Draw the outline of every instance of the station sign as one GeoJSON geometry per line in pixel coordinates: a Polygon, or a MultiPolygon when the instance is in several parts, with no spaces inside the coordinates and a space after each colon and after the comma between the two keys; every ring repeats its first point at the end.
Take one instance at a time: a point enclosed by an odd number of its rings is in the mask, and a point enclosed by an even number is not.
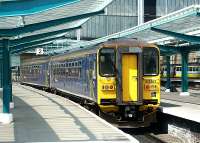
{"type": "Polygon", "coordinates": [[[36,55],[43,55],[44,53],[43,48],[36,48],[35,53],[36,51],[36,55]]]}

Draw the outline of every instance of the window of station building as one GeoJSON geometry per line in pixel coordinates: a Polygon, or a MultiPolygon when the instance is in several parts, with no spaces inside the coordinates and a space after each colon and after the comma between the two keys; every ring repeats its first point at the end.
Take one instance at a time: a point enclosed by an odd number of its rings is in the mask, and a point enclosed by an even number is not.
{"type": "Polygon", "coordinates": [[[143,74],[146,75],[157,75],[159,72],[159,54],[157,49],[155,48],[144,48],[143,51],[143,74]]]}
{"type": "Polygon", "coordinates": [[[144,0],[144,22],[146,22],[152,20],[156,18],[156,0],[144,0]]]}

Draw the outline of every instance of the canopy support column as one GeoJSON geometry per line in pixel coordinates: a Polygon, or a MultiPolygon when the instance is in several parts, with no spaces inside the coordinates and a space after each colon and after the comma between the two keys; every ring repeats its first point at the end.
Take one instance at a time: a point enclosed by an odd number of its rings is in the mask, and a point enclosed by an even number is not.
{"type": "Polygon", "coordinates": [[[165,87],[166,87],[165,93],[166,92],[170,92],[171,83],[170,74],[170,56],[166,56],[166,64],[167,68],[166,71],[167,71],[166,76],[167,79],[165,87]]]}
{"type": "Polygon", "coordinates": [[[181,53],[182,67],[181,71],[182,71],[181,75],[181,79],[182,91],[180,94],[181,95],[185,95],[183,96],[187,95],[187,96],[189,95],[188,88],[188,60],[189,52],[185,51],[184,51],[182,52],[181,53]]]}
{"type": "Polygon", "coordinates": [[[10,98],[10,109],[13,109],[14,107],[13,95],[12,88],[12,76],[11,63],[11,58],[10,54],[11,56],[10,51],[9,49],[9,63],[8,76],[9,76],[8,79],[9,89],[10,87],[9,91],[10,90],[9,92],[10,96],[9,94],[10,98]]]}
{"type": "Polygon", "coordinates": [[[142,25],[140,24],[144,23],[144,0],[138,0],[138,25],[142,25]]]}
{"type": "Polygon", "coordinates": [[[9,44],[9,40],[7,39],[3,39],[3,50],[2,48],[3,52],[3,113],[0,114],[0,122],[5,123],[3,124],[7,124],[13,121],[13,117],[11,113],[10,112],[10,103],[12,92],[11,87],[12,89],[11,80],[11,76],[10,59],[10,55],[9,44]]]}

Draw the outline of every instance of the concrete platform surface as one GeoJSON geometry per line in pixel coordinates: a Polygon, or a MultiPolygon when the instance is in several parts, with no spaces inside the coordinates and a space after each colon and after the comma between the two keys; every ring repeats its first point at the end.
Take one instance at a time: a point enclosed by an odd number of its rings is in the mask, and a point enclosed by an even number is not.
{"type": "MultiPolygon", "coordinates": [[[[30,87],[19,85],[14,85],[13,88],[14,99],[15,107],[12,111],[14,118],[14,122],[10,124],[6,125],[0,124],[0,142],[16,142],[20,143],[27,142],[76,142],[120,142],[118,143],[127,142],[138,142],[136,139],[129,135],[124,133],[120,130],[114,127],[100,118],[77,104],[66,99],[62,97],[42,91],[30,87]]],[[[2,112],[2,103],[0,103],[0,109],[2,112]]]]}
{"type": "Polygon", "coordinates": [[[194,97],[192,93],[191,96],[180,96],[178,92],[170,92],[172,93],[161,92],[161,106],[162,112],[168,114],[172,115],[186,119],[200,123],[200,96],[195,96],[199,94],[200,94],[200,90],[199,93],[197,91],[194,97]]]}

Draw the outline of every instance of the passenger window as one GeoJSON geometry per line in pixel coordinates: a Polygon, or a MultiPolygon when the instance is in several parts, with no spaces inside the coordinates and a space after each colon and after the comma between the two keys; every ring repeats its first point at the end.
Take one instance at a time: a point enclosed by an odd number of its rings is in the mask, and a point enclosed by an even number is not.
{"type": "Polygon", "coordinates": [[[82,66],[82,62],[80,60],[79,62],[79,66],[82,66]]]}

